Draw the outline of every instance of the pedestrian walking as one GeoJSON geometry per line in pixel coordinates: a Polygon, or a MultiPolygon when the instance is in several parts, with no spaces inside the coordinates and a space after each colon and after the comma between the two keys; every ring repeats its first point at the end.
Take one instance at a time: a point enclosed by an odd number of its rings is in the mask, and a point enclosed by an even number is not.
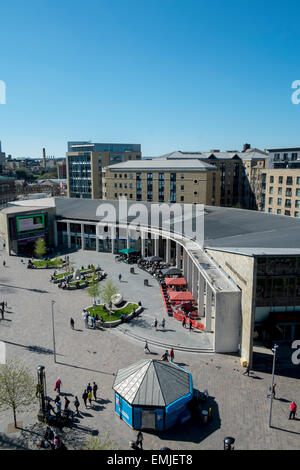
{"type": "Polygon", "coordinates": [[[183,316],[182,325],[185,329],[186,326],[186,318],[187,317],[183,316]]]}
{"type": "Polygon", "coordinates": [[[189,319],[189,331],[191,332],[193,327],[192,324],[192,319],[189,319]]]}
{"type": "Polygon", "coordinates": [[[122,276],[123,275],[119,274],[118,278],[121,283],[122,276]]]}
{"type": "Polygon", "coordinates": [[[96,383],[94,381],[93,384],[93,389],[92,387],[94,399],[96,402],[97,398],[97,393],[98,387],[96,383]]]}
{"type": "Polygon", "coordinates": [[[173,347],[170,351],[170,359],[172,363],[174,360],[174,352],[173,347]]]}
{"type": "Polygon", "coordinates": [[[70,401],[65,395],[64,400],[65,400],[64,405],[64,410],[67,410],[69,406],[70,402],[70,401]]]}
{"type": "Polygon", "coordinates": [[[245,375],[249,376],[250,371],[250,367],[249,364],[247,364],[245,372],[242,374],[245,375]]]}
{"type": "Polygon", "coordinates": [[[82,395],[82,398],[84,402],[86,409],[87,407],[88,392],[85,390],[87,389],[85,389],[82,395]]]}
{"type": "Polygon", "coordinates": [[[94,316],[90,316],[91,319],[92,329],[95,329],[95,317],[94,316]]]}
{"type": "Polygon", "coordinates": [[[79,414],[79,409],[80,403],[77,396],[75,396],[74,405],[76,409],[76,413],[78,417],[79,414]]]}
{"type": "Polygon", "coordinates": [[[86,390],[89,394],[90,391],[92,391],[92,387],[90,383],[89,382],[86,388],[86,390]]]}
{"type": "Polygon", "coordinates": [[[92,405],[92,391],[89,391],[88,394],[88,399],[91,407],[92,405]]]}
{"type": "Polygon", "coordinates": [[[3,306],[1,306],[1,316],[2,320],[6,319],[4,317],[4,311],[5,311],[3,306]]]}
{"type": "Polygon", "coordinates": [[[149,354],[150,352],[150,348],[149,350],[147,339],[144,346],[144,350],[145,354],[147,350],[149,354]]]}
{"type": "Polygon", "coordinates": [[[3,261],[3,267],[7,266],[6,265],[6,261],[4,259],[3,261]]]}
{"type": "Polygon", "coordinates": [[[161,323],[161,326],[164,330],[165,324],[165,319],[164,317],[161,323]]]}
{"type": "Polygon", "coordinates": [[[297,409],[297,405],[296,405],[295,401],[292,401],[290,406],[290,410],[289,419],[295,419],[297,409]]]}
{"type": "Polygon", "coordinates": [[[273,397],[275,400],[276,398],[276,390],[275,392],[276,387],[276,383],[274,383],[272,387],[269,388],[270,393],[267,396],[268,398],[271,397],[271,393],[273,397]]]}
{"type": "Polygon", "coordinates": [[[137,435],[136,444],[137,448],[139,446],[143,451],[143,434],[140,430],[137,435]]]}
{"type": "Polygon", "coordinates": [[[59,395],[60,394],[60,390],[62,383],[61,379],[59,377],[56,381],[54,391],[58,391],[59,395]]]}
{"type": "Polygon", "coordinates": [[[157,329],[158,322],[157,318],[155,318],[153,324],[153,325],[157,331],[157,329]]]}
{"type": "Polygon", "coordinates": [[[70,320],[70,325],[71,329],[75,330],[74,329],[74,320],[72,317],[70,320]]]}
{"type": "Polygon", "coordinates": [[[88,328],[88,314],[89,313],[85,312],[84,317],[84,322],[85,328],[88,328]]]}

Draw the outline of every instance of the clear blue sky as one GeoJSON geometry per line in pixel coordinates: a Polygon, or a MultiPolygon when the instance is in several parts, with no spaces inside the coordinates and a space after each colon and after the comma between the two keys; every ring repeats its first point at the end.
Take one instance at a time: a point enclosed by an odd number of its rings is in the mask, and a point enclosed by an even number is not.
{"type": "Polygon", "coordinates": [[[300,146],[300,106],[291,103],[291,83],[300,78],[300,1],[196,0],[5,0],[1,2],[0,49],[0,79],[7,83],[7,105],[0,105],[0,138],[5,151],[16,156],[41,156],[43,145],[47,150],[47,155],[65,155],[67,141],[84,139],[99,142],[123,142],[142,143],[143,155],[156,155],[175,150],[240,149],[244,141],[261,148],[280,146],[300,146]]]}

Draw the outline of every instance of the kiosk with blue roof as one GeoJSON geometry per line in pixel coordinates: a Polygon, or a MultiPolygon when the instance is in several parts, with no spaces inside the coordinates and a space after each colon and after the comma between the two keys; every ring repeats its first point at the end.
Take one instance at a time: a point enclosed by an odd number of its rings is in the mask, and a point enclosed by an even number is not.
{"type": "Polygon", "coordinates": [[[135,429],[145,429],[161,431],[168,429],[178,423],[183,423],[190,419],[191,414],[188,408],[188,404],[193,398],[193,385],[191,373],[173,363],[159,360],[150,359],[146,359],[118,371],[113,386],[115,393],[115,411],[128,425],[135,429]]]}

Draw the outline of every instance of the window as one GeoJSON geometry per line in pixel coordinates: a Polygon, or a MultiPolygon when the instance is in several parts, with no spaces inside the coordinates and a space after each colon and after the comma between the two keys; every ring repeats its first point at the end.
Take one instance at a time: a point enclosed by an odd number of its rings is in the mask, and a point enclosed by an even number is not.
{"type": "Polygon", "coordinates": [[[129,187],[131,190],[133,186],[132,183],[129,183],[129,187]]]}
{"type": "Polygon", "coordinates": [[[300,196],[300,189],[298,188],[297,187],[295,194],[297,197],[300,196]]]}
{"type": "Polygon", "coordinates": [[[116,194],[118,193],[115,193],[115,197],[116,199],[118,195],[116,194]]]}
{"type": "Polygon", "coordinates": [[[269,204],[272,204],[273,202],[273,197],[269,197],[269,204]]]}
{"type": "Polygon", "coordinates": [[[127,178],[127,174],[125,172],[124,177],[125,178],[127,178]]]}
{"type": "Polygon", "coordinates": [[[122,174],[119,174],[119,178],[122,178],[122,174]]]}
{"type": "Polygon", "coordinates": [[[286,184],[288,185],[292,185],[293,183],[293,178],[290,176],[289,175],[286,179],[286,184]]]}
{"type": "Polygon", "coordinates": [[[198,195],[198,192],[196,191],[194,191],[194,195],[198,195]]]}
{"type": "Polygon", "coordinates": [[[299,185],[300,185],[300,177],[297,177],[296,180],[296,184],[299,185]]]}
{"type": "Polygon", "coordinates": [[[274,187],[272,186],[270,186],[269,191],[270,194],[273,194],[274,190],[274,187]]]}
{"type": "Polygon", "coordinates": [[[277,209],[277,214],[281,215],[279,214],[281,214],[281,209],[277,209]]]}
{"type": "Polygon", "coordinates": [[[285,210],[285,215],[290,216],[290,211],[289,210],[285,210]]]}
{"type": "Polygon", "coordinates": [[[277,205],[281,206],[282,204],[282,198],[278,198],[277,201],[277,205]]]}
{"type": "Polygon", "coordinates": [[[293,161],[297,160],[297,153],[292,153],[291,158],[292,162],[293,161]]]}
{"type": "Polygon", "coordinates": [[[181,179],[184,179],[184,174],[181,174],[181,179]]]}
{"type": "Polygon", "coordinates": [[[283,184],[283,176],[279,176],[278,178],[278,182],[279,184],[283,184]]]}
{"type": "Polygon", "coordinates": [[[299,217],[299,212],[297,211],[295,211],[294,214],[295,217],[299,217]]]}
{"type": "Polygon", "coordinates": [[[197,184],[198,182],[198,180],[194,180],[194,183],[197,184]]]}
{"type": "Polygon", "coordinates": [[[122,188],[122,183],[120,183],[119,186],[119,188],[122,188]]]}
{"type": "Polygon", "coordinates": [[[185,201],[184,200],[184,196],[181,196],[181,202],[185,201]]]}
{"type": "Polygon", "coordinates": [[[130,199],[132,199],[133,195],[131,193],[130,195],[130,199]]]}
{"type": "Polygon", "coordinates": [[[129,174],[129,178],[132,179],[133,178],[133,174],[129,174]]]}
{"type": "Polygon", "coordinates": [[[290,208],[291,206],[291,199],[286,199],[285,202],[285,207],[290,208]]]}
{"type": "Polygon", "coordinates": [[[116,183],[115,182],[114,187],[117,188],[118,184],[116,183]]]}
{"type": "Polygon", "coordinates": [[[270,213],[272,213],[272,208],[269,208],[268,211],[270,213]]]}
{"type": "Polygon", "coordinates": [[[117,178],[117,174],[115,172],[114,177],[115,178],[117,178]]]}
{"type": "Polygon", "coordinates": [[[286,188],[286,194],[285,195],[289,197],[293,196],[292,195],[292,189],[290,188],[286,188]]]}
{"type": "Polygon", "coordinates": [[[270,183],[274,183],[274,176],[270,176],[270,183]]]}
{"type": "Polygon", "coordinates": [[[282,187],[278,187],[278,194],[281,195],[282,195],[282,187]]]}
{"type": "Polygon", "coordinates": [[[279,161],[280,159],[280,154],[279,153],[275,153],[274,156],[274,161],[279,161]]]}
{"type": "Polygon", "coordinates": [[[300,208],[300,200],[295,200],[295,206],[296,208],[300,208]]]}
{"type": "Polygon", "coordinates": [[[181,191],[184,191],[184,185],[181,185],[181,191]]]}

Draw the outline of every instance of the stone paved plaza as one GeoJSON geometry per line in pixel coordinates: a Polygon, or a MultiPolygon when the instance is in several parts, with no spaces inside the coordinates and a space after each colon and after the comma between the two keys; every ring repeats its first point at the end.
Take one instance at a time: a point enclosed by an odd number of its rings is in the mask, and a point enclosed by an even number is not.
{"type": "MultiPolygon", "coordinates": [[[[58,376],[62,381],[62,395],[67,393],[73,410],[73,396],[78,395],[82,412],[79,422],[75,424],[76,439],[70,441],[79,449],[91,430],[96,430],[102,435],[108,433],[119,449],[128,449],[128,442],[136,437],[136,432],[129,428],[114,412],[114,397],[112,386],[116,371],[145,357],[142,338],[148,338],[153,358],[159,358],[165,345],[175,345],[175,361],[193,373],[194,387],[202,391],[208,390],[214,419],[206,426],[196,421],[160,434],[144,432],[144,448],[156,450],[166,446],[172,449],[222,449],[224,436],[231,435],[236,438],[235,449],[299,449],[300,420],[288,421],[289,403],[293,398],[300,405],[299,380],[285,376],[276,376],[277,398],[273,403],[273,428],[268,428],[268,413],[269,401],[266,397],[271,380],[270,369],[263,372],[252,372],[250,377],[244,376],[238,357],[176,350],[178,344],[186,348],[210,349],[212,339],[204,333],[185,331],[177,320],[167,318],[165,331],[156,331],[150,326],[155,316],[160,321],[165,313],[160,288],[156,281],[135,267],[137,274],[130,274],[130,265],[115,263],[113,255],[80,251],[69,256],[76,265],[101,264],[127,301],[141,300],[145,309],[139,318],[116,329],[99,330],[85,329],[81,315],[83,307],[92,304],[85,290],[73,291],[64,291],[48,281],[53,270],[28,270],[19,257],[9,257],[1,252],[0,297],[8,303],[8,312],[5,320],[0,321],[0,340],[6,342],[8,359],[19,358],[25,361],[35,375],[37,366],[41,364],[46,367],[47,391],[50,397],[55,398],[54,383],[58,376]],[[85,409],[81,395],[87,382],[98,382],[100,399],[91,408],[85,409]],[[51,299],[54,300],[57,364],[53,359],[51,308],[51,299]],[[71,330],[69,323],[71,315],[75,321],[75,331],[71,330]],[[145,287],[142,282],[148,276],[150,287],[145,287]],[[117,281],[119,272],[124,276],[122,282],[117,281]],[[3,257],[8,264],[2,268],[3,257]]],[[[24,427],[34,425],[31,432],[8,433],[8,425],[12,423],[11,412],[0,412],[0,448],[34,448],[38,427],[36,418],[38,405],[31,410],[19,414],[18,419],[24,427]]]]}

